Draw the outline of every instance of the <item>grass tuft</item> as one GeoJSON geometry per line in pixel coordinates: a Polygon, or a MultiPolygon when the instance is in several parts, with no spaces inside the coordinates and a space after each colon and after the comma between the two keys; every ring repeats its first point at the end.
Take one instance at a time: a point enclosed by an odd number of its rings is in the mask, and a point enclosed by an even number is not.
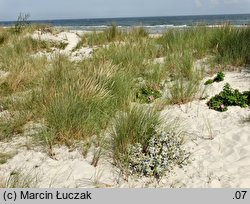
{"type": "Polygon", "coordinates": [[[128,164],[128,151],[129,146],[138,143],[142,144],[145,148],[147,145],[149,140],[155,132],[155,127],[160,124],[160,119],[159,115],[155,110],[141,106],[132,106],[129,110],[125,112],[121,112],[115,117],[112,129],[110,133],[111,135],[113,147],[112,146],[113,151],[113,155],[114,159],[119,166],[124,166],[124,164],[128,164]]]}

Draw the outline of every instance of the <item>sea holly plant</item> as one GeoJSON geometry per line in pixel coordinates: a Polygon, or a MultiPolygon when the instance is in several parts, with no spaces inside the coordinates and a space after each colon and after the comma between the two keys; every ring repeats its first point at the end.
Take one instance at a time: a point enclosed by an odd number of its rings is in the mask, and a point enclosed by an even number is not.
{"type": "Polygon", "coordinates": [[[131,174],[136,174],[140,176],[153,177],[159,179],[163,176],[175,166],[177,165],[181,166],[187,163],[188,154],[182,147],[182,138],[173,131],[167,132],[163,130],[157,130],[153,136],[150,139],[147,145],[148,146],[144,146],[140,143],[136,143],[130,146],[128,156],[129,166],[129,170],[131,174]]]}
{"type": "Polygon", "coordinates": [[[214,76],[214,79],[208,79],[205,83],[205,85],[208,85],[213,83],[214,82],[220,82],[224,80],[225,74],[222,72],[218,72],[215,78],[214,76]]]}
{"type": "Polygon", "coordinates": [[[217,111],[223,112],[228,110],[228,106],[236,106],[245,107],[250,106],[250,91],[246,91],[242,93],[237,89],[232,89],[228,83],[224,86],[224,87],[222,92],[221,92],[210,99],[207,104],[209,107],[209,108],[213,109],[217,111]]]}

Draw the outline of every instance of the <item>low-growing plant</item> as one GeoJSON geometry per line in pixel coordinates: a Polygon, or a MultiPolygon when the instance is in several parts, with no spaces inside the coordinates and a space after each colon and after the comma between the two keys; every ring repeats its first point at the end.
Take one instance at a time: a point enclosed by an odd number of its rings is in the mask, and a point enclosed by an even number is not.
{"type": "Polygon", "coordinates": [[[152,86],[145,84],[147,85],[141,85],[141,86],[136,93],[136,97],[140,102],[145,103],[150,103],[154,101],[156,99],[160,97],[161,97],[161,95],[160,91],[156,89],[152,86]]]}
{"type": "Polygon", "coordinates": [[[246,107],[249,105],[250,105],[249,95],[250,91],[247,91],[242,93],[237,89],[232,89],[228,83],[224,86],[224,87],[222,92],[221,92],[210,99],[207,103],[210,109],[213,109],[221,112],[226,111],[228,110],[228,106],[235,106],[246,107]]]}
{"type": "Polygon", "coordinates": [[[114,160],[117,165],[122,168],[126,166],[125,172],[128,168],[129,164],[129,157],[128,151],[130,146],[140,142],[144,148],[147,146],[150,139],[155,133],[155,129],[160,123],[160,118],[158,113],[154,110],[150,108],[136,105],[132,107],[128,110],[126,112],[122,112],[118,113],[114,120],[110,133],[112,140],[112,148],[114,160]]]}
{"type": "Polygon", "coordinates": [[[159,179],[169,171],[176,165],[183,165],[187,155],[182,147],[183,141],[183,133],[177,130],[176,126],[170,124],[169,127],[164,128],[160,128],[162,120],[160,117],[158,112],[146,106],[139,105],[133,107],[126,112],[119,113],[115,119],[113,125],[111,132],[113,154],[115,163],[121,168],[122,172],[127,175],[132,174],[136,174],[140,176],[151,176],[159,179]]]}
{"type": "Polygon", "coordinates": [[[222,72],[218,72],[215,78],[214,79],[215,82],[220,82],[224,80],[225,74],[222,72]]]}
{"type": "Polygon", "coordinates": [[[222,72],[218,72],[216,76],[215,75],[214,79],[209,79],[203,84],[207,85],[212,84],[214,82],[220,82],[224,80],[225,74],[222,72]]]}
{"type": "Polygon", "coordinates": [[[141,145],[143,144],[137,143],[130,146],[129,151],[129,158],[128,156],[129,164],[129,169],[131,174],[137,174],[141,176],[152,176],[159,179],[163,176],[175,166],[177,165],[181,166],[187,161],[187,157],[188,153],[182,148],[183,140],[182,136],[175,133],[177,132],[171,131],[167,132],[166,130],[157,130],[154,135],[152,135],[146,146],[141,145]]]}
{"type": "Polygon", "coordinates": [[[212,79],[208,79],[204,84],[204,85],[208,85],[213,83],[215,81],[212,79]]]}

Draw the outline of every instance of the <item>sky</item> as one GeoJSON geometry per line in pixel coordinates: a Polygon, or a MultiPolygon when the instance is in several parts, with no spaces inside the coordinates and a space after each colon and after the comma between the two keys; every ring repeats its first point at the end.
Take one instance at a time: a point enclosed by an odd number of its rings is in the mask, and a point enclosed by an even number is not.
{"type": "Polygon", "coordinates": [[[250,0],[0,0],[0,21],[16,20],[20,13],[27,13],[31,15],[30,20],[64,19],[96,18],[128,17],[153,16],[165,16],[188,15],[222,14],[231,14],[250,13],[250,0]]]}

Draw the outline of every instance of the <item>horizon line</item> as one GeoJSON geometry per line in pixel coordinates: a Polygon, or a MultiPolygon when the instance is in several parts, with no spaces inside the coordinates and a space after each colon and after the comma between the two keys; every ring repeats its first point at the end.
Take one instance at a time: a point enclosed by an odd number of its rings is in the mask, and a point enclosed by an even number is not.
{"type": "MultiPolygon", "coordinates": [[[[46,19],[31,19],[28,21],[51,21],[68,20],[84,20],[101,19],[111,19],[134,18],[151,18],[168,17],[180,17],[197,16],[215,16],[232,15],[250,15],[250,13],[234,13],[228,14],[230,13],[227,13],[223,14],[200,14],[186,15],[188,14],[180,15],[175,15],[157,16],[130,16],[110,17],[102,17],[80,18],[64,18],[46,19]]],[[[14,22],[17,20],[0,20],[0,22],[14,22]]],[[[26,14],[21,12],[20,14],[26,14]]],[[[27,14],[29,14],[28,12],[27,14]]]]}

